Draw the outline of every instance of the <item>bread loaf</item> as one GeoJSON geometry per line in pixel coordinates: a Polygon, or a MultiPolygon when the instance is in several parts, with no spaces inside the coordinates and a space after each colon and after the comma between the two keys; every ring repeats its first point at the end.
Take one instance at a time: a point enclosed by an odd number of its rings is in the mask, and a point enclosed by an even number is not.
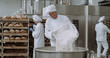
{"type": "Polygon", "coordinates": [[[4,33],[9,33],[9,31],[8,30],[4,30],[4,33]]]}
{"type": "Polygon", "coordinates": [[[21,38],[19,37],[14,38],[17,40],[21,40],[21,38]]]}
{"type": "Polygon", "coordinates": [[[10,33],[14,33],[16,32],[12,29],[11,28],[10,33]]]}
{"type": "Polygon", "coordinates": [[[21,33],[26,33],[26,30],[23,30],[22,28],[21,33]]]}
{"type": "Polygon", "coordinates": [[[20,33],[20,31],[19,30],[15,30],[16,33],[20,33]]]}
{"type": "Polygon", "coordinates": [[[22,15],[20,14],[19,14],[15,16],[19,19],[22,19],[22,15]]]}
{"type": "Polygon", "coordinates": [[[6,28],[9,24],[10,23],[5,23],[4,25],[6,28]]]}
{"type": "Polygon", "coordinates": [[[4,19],[11,19],[11,17],[9,16],[4,16],[4,19]]]}
{"type": "Polygon", "coordinates": [[[0,17],[0,21],[2,18],[3,17],[0,17]]]}
{"type": "Polygon", "coordinates": [[[15,38],[14,37],[10,37],[10,40],[14,40],[15,38]]]}
{"type": "Polygon", "coordinates": [[[4,40],[9,40],[9,37],[4,37],[4,40]]]}
{"type": "Polygon", "coordinates": [[[14,24],[12,23],[7,26],[9,27],[14,27],[14,24]]]}
{"type": "Polygon", "coordinates": [[[16,16],[12,16],[11,19],[17,19],[17,17],[16,16]]]}
{"type": "Polygon", "coordinates": [[[20,27],[20,25],[18,24],[13,25],[16,27],[20,27]]]}
{"type": "Polygon", "coordinates": [[[24,27],[22,23],[19,23],[20,27],[24,27]]]}
{"type": "Polygon", "coordinates": [[[21,16],[22,19],[27,19],[27,16],[21,16]]]}
{"type": "Polygon", "coordinates": [[[26,37],[21,37],[22,40],[26,40],[26,37]]]}

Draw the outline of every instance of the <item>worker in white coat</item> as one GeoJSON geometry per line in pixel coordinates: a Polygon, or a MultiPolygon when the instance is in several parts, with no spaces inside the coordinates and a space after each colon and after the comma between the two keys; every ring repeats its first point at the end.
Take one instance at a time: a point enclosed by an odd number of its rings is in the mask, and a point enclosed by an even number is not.
{"type": "Polygon", "coordinates": [[[97,48],[97,58],[105,58],[106,56],[106,54],[108,50],[107,35],[107,32],[110,33],[110,29],[105,25],[104,25],[103,21],[104,23],[105,16],[102,16],[99,20],[98,22],[100,23],[96,24],[95,28],[96,34],[97,48]],[[101,55],[101,47],[105,48],[104,49],[103,53],[101,55]]]}
{"type": "Polygon", "coordinates": [[[35,58],[35,49],[37,48],[44,47],[44,30],[42,22],[41,24],[42,19],[38,16],[37,15],[33,15],[33,20],[35,23],[35,25],[33,25],[33,29],[31,28],[30,27],[30,31],[32,31],[32,35],[34,39],[34,45],[33,54],[33,58],[35,58]]]}
{"type": "MultiPolygon", "coordinates": [[[[58,15],[56,8],[54,4],[53,4],[51,5],[50,5],[44,8],[45,10],[45,14],[46,12],[48,16],[49,13],[49,18],[47,18],[45,26],[45,36],[50,39],[51,46],[56,46],[56,41],[54,37],[52,35],[52,31],[60,27],[66,23],[68,23],[68,22],[72,24],[68,17],[64,15],[58,15]]],[[[76,33],[78,38],[79,34],[74,24],[73,25],[74,30],[76,33]]]]}

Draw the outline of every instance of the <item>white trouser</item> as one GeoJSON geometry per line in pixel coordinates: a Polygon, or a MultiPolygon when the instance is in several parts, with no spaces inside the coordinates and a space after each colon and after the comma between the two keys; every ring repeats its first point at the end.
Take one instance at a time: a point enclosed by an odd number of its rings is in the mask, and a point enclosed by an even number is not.
{"type": "Polygon", "coordinates": [[[105,56],[106,56],[106,54],[108,50],[108,45],[107,41],[97,41],[97,58],[100,58],[102,56],[100,55],[105,56]],[[104,49],[101,55],[101,47],[105,48],[104,49]]]}
{"type": "Polygon", "coordinates": [[[51,46],[56,46],[56,41],[51,39],[50,38],[50,42],[51,46]]]}
{"type": "Polygon", "coordinates": [[[33,58],[35,58],[35,49],[33,49],[33,58]]]}

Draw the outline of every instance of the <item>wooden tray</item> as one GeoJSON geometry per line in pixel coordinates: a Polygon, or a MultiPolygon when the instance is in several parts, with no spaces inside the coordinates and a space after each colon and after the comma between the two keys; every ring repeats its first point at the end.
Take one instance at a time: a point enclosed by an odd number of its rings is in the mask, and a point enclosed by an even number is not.
{"type": "Polygon", "coordinates": [[[3,42],[28,42],[28,40],[3,40],[3,42]]]}
{"type": "Polygon", "coordinates": [[[28,53],[4,53],[3,56],[28,56],[28,53]]]}
{"type": "Polygon", "coordinates": [[[25,21],[23,22],[28,22],[28,19],[3,19],[3,21],[9,21],[10,22],[11,21],[16,22],[20,22],[25,21]]]}
{"type": "Polygon", "coordinates": [[[3,28],[14,29],[28,29],[28,27],[5,27],[3,28]]]}
{"type": "Polygon", "coordinates": [[[17,36],[27,35],[28,37],[28,33],[3,33],[3,35],[19,35],[17,36]]]}
{"type": "Polygon", "coordinates": [[[28,49],[28,47],[26,46],[13,46],[15,47],[9,46],[5,46],[2,48],[7,49],[28,49]]]}

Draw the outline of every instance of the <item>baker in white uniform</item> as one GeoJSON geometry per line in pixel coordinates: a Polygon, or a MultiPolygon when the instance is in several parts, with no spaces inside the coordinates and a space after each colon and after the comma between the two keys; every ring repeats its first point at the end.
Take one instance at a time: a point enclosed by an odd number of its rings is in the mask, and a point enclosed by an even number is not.
{"type": "MultiPolygon", "coordinates": [[[[56,46],[56,42],[55,38],[52,37],[52,31],[60,27],[66,23],[71,23],[72,24],[68,17],[64,15],[59,15],[57,12],[56,8],[54,4],[53,4],[51,5],[50,5],[46,7],[45,8],[45,13],[49,14],[49,18],[46,20],[45,29],[45,36],[50,39],[51,46],[56,46]]],[[[76,33],[76,34],[78,38],[79,34],[74,24],[73,23],[73,28],[76,33]]]]}
{"type": "Polygon", "coordinates": [[[30,31],[32,31],[32,35],[34,39],[34,45],[33,54],[33,58],[35,58],[35,49],[37,48],[44,47],[44,30],[42,22],[41,24],[42,19],[38,16],[37,15],[33,15],[33,20],[35,23],[35,25],[33,25],[33,29],[31,28],[30,27],[30,31]]]}
{"type": "Polygon", "coordinates": [[[103,21],[104,23],[105,16],[102,16],[99,20],[98,22],[100,23],[96,24],[95,28],[96,34],[97,48],[97,58],[106,58],[106,54],[108,50],[107,36],[107,32],[110,33],[110,29],[105,25],[104,25],[103,21]],[[101,47],[105,48],[104,49],[104,50],[101,55],[101,47]]]}

